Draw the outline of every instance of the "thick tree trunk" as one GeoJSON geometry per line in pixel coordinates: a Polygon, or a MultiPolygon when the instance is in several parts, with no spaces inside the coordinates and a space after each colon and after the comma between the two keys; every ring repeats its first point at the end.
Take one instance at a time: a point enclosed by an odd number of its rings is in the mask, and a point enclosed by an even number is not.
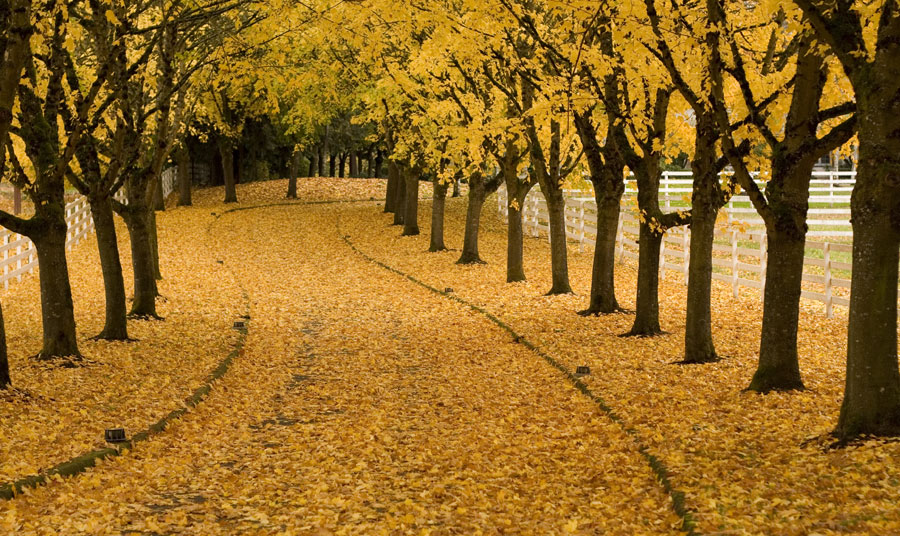
{"type": "Polygon", "coordinates": [[[349,172],[349,176],[352,178],[357,178],[359,175],[359,163],[358,156],[355,150],[350,153],[349,172]]]}
{"type": "Polygon", "coordinates": [[[460,181],[455,181],[453,185],[453,187],[451,197],[455,198],[457,197],[461,197],[460,185],[460,181]]]}
{"type": "Polygon", "coordinates": [[[621,311],[615,295],[615,254],[620,210],[620,198],[610,199],[595,185],[595,198],[597,209],[597,230],[593,260],[589,308],[579,313],[583,315],[590,314],[608,314],[621,311]]]}
{"type": "Polygon", "coordinates": [[[299,172],[301,153],[296,151],[292,154],[289,171],[289,180],[288,189],[286,197],[289,199],[297,199],[297,176],[299,172]]]}
{"type": "Polygon", "coordinates": [[[711,321],[711,303],[712,255],[716,216],[715,208],[694,205],[692,211],[693,218],[691,227],[690,250],[684,360],[685,363],[704,363],[718,360],[712,340],[711,321]]]}
{"type": "Polygon", "coordinates": [[[658,298],[659,276],[660,248],[664,235],[652,229],[647,222],[641,222],[640,226],[639,247],[639,259],[636,304],[635,319],[629,336],[654,336],[662,333],[659,320],[659,302],[658,298]]]}
{"type": "Polygon", "coordinates": [[[131,240],[132,264],[134,275],[134,300],[129,315],[137,317],[144,317],[159,318],[156,309],[156,299],[158,291],[153,265],[153,258],[149,217],[147,214],[139,212],[130,214],[125,219],[131,240]]]}
{"type": "Polygon", "coordinates": [[[307,177],[315,177],[317,165],[316,164],[317,156],[317,152],[312,152],[309,157],[309,165],[307,175],[307,177]]]}
{"type": "Polygon", "coordinates": [[[77,344],[74,308],[67,265],[65,244],[67,227],[65,221],[61,219],[48,224],[42,236],[32,238],[36,246],[39,264],[43,329],[43,348],[38,357],[45,358],[80,356],[77,344]]]}
{"type": "Polygon", "coordinates": [[[225,203],[237,203],[236,188],[236,184],[234,170],[234,151],[230,143],[227,141],[220,144],[220,151],[224,175],[225,185],[225,203]]]}
{"type": "Polygon", "coordinates": [[[333,154],[329,156],[329,172],[328,176],[331,177],[335,177],[336,175],[336,165],[337,155],[333,154]]]}
{"type": "Polygon", "coordinates": [[[797,351],[797,336],[805,246],[805,236],[799,237],[774,229],[767,229],[768,255],[764,293],[764,309],[759,364],[748,389],[759,392],[782,390],[803,389],[797,351]]]}
{"type": "Polygon", "coordinates": [[[99,254],[104,283],[105,297],[105,326],[97,338],[109,340],[129,340],[127,329],[126,312],[126,293],[119,253],[113,212],[110,200],[105,198],[89,199],[95,228],[99,254]]]}
{"type": "Polygon", "coordinates": [[[191,160],[189,151],[185,146],[179,149],[177,156],[178,160],[177,171],[178,177],[179,195],[178,206],[192,206],[191,175],[191,160]]]}
{"type": "Polygon", "coordinates": [[[395,190],[395,201],[393,225],[403,225],[405,220],[406,210],[406,192],[407,190],[404,178],[405,172],[405,168],[397,167],[397,176],[395,190]]]}
{"type": "Polygon", "coordinates": [[[152,267],[154,276],[156,280],[162,280],[159,256],[157,219],[155,211],[150,211],[148,215],[149,226],[150,244],[152,259],[152,267]]]}
{"type": "MultiPolygon", "coordinates": [[[[854,234],[852,260],[853,266],[849,318],[847,364],[845,392],[838,423],[835,432],[843,440],[863,434],[900,435],[900,376],[897,353],[897,323],[898,265],[900,261],[900,194],[897,186],[900,182],[900,141],[888,138],[887,131],[900,132],[896,115],[888,116],[868,97],[861,102],[861,110],[872,110],[861,114],[860,131],[860,160],[859,171],[851,202],[851,221],[854,234]]],[[[900,100],[894,99],[893,105],[900,108],[900,100]]]]}
{"type": "Polygon", "coordinates": [[[4,389],[11,385],[11,380],[8,359],[8,353],[6,339],[4,319],[3,318],[2,305],[0,305],[0,389],[4,389]]]}
{"type": "Polygon", "coordinates": [[[523,214],[519,206],[508,206],[507,245],[507,283],[517,282],[526,280],[524,268],[524,239],[523,214]]]}
{"type": "Polygon", "coordinates": [[[338,178],[345,178],[345,174],[346,162],[348,157],[347,153],[341,153],[339,159],[338,178]]]}
{"type": "Polygon", "coordinates": [[[715,226],[721,195],[717,170],[716,140],[718,136],[714,117],[698,115],[695,137],[695,154],[692,164],[693,180],[691,237],[689,249],[689,260],[684,363],[705,363],[718,360],[712,338],[711,315],[711,287],[713,267],[712,258],[715,226]]]}
{"type": "Polygon", "coordinates": [[[317,160],[317,174],[320,178],[325,176],[325,166],[326,160],[324,147],[320,145],[317,149],[318,153],[317,160]]]}
{"type": "Polygon", "coordinates": [[[464,243],[461,256],[456,264],[484,264],[485,262],[480,258],[478,244],[478,237],[480,225],[480,218],[484,202],[486,195],[484,181],[483,177],[476,175],[469,178],[469,186],[468,203],[465,227],[464,243]]]}
{"type": "Polygon", "coordinates": [[[431,231],[429,252],[435,252],[447,250],[444,240],[444,228],[446,196],[448,189],[448,185],[442,182],[439,178],[435,177],[432,181],[433,185],[433,190],[431,222],[431,231]]]}
{"type": "Polygon", "coordinates": [[[375,167],[373,176],[375,177],[382,178],[383,169],[384,153],[380,148],[377,152],[375,160],[375,167]]]}
{"type": "Polygon", "coordinates": [[[552,286],[546,295],[551,295],[572,293],[569,281],[567,251],[567,242],[565,220],[565,200],[561,191],[545,196],[548,208],[550,233],[552,286]]]}
{"type": "Polygon", "coordinates": [[[402,233],[403,236],[412,236],[420,234],[418,223],[418,205],[419,183],[419,173],[417,167],[406,168],[405,179],[405,203],[404,226],[402,233]]]}
{"type": "Polygon", "coordinates": [[[161,173],[155,177],[156,185],[154,190],[153,203],[153,209],[157,211],[165,211],[165,197],[163,194],[164,191],[162,177],[161,173]]]}

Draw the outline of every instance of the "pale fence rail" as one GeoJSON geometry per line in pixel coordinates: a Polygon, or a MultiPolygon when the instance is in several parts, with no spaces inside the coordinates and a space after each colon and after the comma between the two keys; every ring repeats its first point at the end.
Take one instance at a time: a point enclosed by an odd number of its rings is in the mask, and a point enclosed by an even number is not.
{"type": "MultiPolygon", "coordinates": [[[[766,232],[743,232],[726,228],[716,230],[713,258],[713,278],[731,286],[733,294],[737,298],[741,287],[757,289],[762,299],[765,282],[767,259],[766,232]]],[[[851,263],[834,260],[833,253],[848,254],[853,250],[850,244],[807,240],[807,251],[816,250],[821,252],[822,258],[805,256],[802,297],[825,304],[825,314],[831,318],[835,306],[849,306],[849,296],[851,263]]],[[[596,235],[597,209],[594,199],[567,195],[565,215],[567,237],[579,243],[582,250],[585,244],[594,244],[596,235]]],[[[690,231],[685,225],[668,231],[662,240],[660,255],[660,274],[663,278],[667,271],[677,273],[686,285],[688,278],[690,231]]],[[[639,220],[632,211],[623,207],[617,232],[616,251],[620,264],[625,258],[638,259],[639,220]]],[[[536,237],[544,232],[549,240],[549,216],[546,203],[539,191],[535,188],[526,198],[522,212],[525,231],[536,237]]],[[[502,186],[498,192],[498,208],[504,220],[509,216],[506,189],[502,186]]]]}
{"type": "MultiPolygon", "coordinates": [[[[38,266],[37,251],[32,241],[28,238],[0,227],[0,283],[6,291],[12,280],[21,281],[24,276],[32,273],[38,266]]],[[[82,196],[66,205],[65,213],[68,226],[66,244],[66,248],[70,249],[79,243],[86,235],[94,230],[94,224],[87,198],[82,196]]],[[[162,181],[164,198],[174,191],[176,174],[174,166],[163,172],[162,181]]]]}
{"type": "MultiPolygon", "coordinates": [[[[808,237],[852,237],[852,230],[850,224],[850,199],[856,175],[855,171],[814,171],[810,185],[809,209],[807,223],[809,228],[808,237]]],[[[664,211],[689,206],[693,183],[691,171],[667,171],[662,174],[660,185],[660,204],[664,211]]],[[[725,212],[728,222],[743,222],[749,227],[763,228],[764,223],[750,203],[746,193],[742,192],[731,199],[725,208],[725,212]]],[[[625,201],[634,200],[638,189],[633,179],[629,178],[626,182],[625,201]]]]}

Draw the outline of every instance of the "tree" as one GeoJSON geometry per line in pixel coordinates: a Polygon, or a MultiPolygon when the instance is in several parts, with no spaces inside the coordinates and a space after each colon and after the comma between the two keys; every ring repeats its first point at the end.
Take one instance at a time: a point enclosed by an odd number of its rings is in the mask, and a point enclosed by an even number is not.
{"type": "Polygon", "coordinates": [[[840,416],[835,432],[839,438],[848,439],[863,434],[900,435],[900,373],[897,356],[897,315],[898,265],[900,257],[900,138],[897,134],[900,130],[900,17],[896,0],[868,4],[861,2],[835,2],[824,0],[797,0],[796,4],[804,11],[819,40],[828,45],[837,57],[855,92],[859,148],[858,171],[851,202],[851,221],[854,233],[853,260],[849,322],[846,385],[840,416]]]}
{"type": "MultiPolygon", "coordinates": [[[[31,24],[31,2],[24,0],[15,0],[0,6],[7,9],[0,9],[0,175],[6,170],[6,153],[9,146],[9,133],[14,117],[18,81],[28,58],[28,42],[33,32],[31,24]]],[[[11,383],[7,351],[7,344],[2,309],[0,304],[0,390],[8,387],[11,383]]]]}

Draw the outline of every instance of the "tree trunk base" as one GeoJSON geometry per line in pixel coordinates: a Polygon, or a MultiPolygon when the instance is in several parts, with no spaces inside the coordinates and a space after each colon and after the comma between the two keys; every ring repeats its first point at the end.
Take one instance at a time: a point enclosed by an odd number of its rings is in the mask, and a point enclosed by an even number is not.
{"type": "Polygon", "coordinates": [[[428,250],[426,251],[431,252],[436,252],[449,251],[447,250],[449,249],[442,245],[438,246],[430,246],[428,250]]]}
{"type": "Polygon", "coordinates": [[[592,306],[587,309],[577,311],[576,314],[583,317],[596,316],[602,316],[614,314],[633,314],[633,312],[621,307],[617,304],[598,306],[592,306]]]}
{"type": "Polygon", "coordinates": [[[723,359],[713,352],[712,354],[701,355],[687,356],[681,361],[677,361],[673,364],[685,365],[700,364],[706,364],[718,362],[723,359]]]}
{"type": "Polygon", "coordinates": [[[414,228],[416,229],[404,229],[401,234],[401,236],[416,236],[420,234],[420,232],[418,228],[414,228]]]}
{"type": "Polygon", "coordinates": [[[556,285],[551,288],[545,295],[546,296],[560,295],[569,294],[574,294],[570,286],[566,285],[560,285],[556,285]]]}
{"type": "Polygon", "coordinates": [[[758,369],[754,375],[749,386],[745,390],[761,393],[766,393],[776,391],[801,391],[806,389],[799,375],[792,371],[772,370],[774,369],[764,370],[758,369]]]}
{"type": "Polygon", "coordinates": [[[670,333],[659,328],[642,329],[638,328],[633,328],[629,332],[619,335],[620,338],[651,338],[670,334],[670,333]]]}
{"type": "Polygon", "coordinates": [[[144,320],[165,321],[165,318],[155,313],[145,313],[132,311],[128,315],[128,319],[139,320],[144,320]]]}
{"type": "Polygon", "coordinates": [[[473,255],[464,253],[456,263],[457,264],[464,265],[483,264],[487,264],[487,262],[483,260],[477,255],[473,255]]]}

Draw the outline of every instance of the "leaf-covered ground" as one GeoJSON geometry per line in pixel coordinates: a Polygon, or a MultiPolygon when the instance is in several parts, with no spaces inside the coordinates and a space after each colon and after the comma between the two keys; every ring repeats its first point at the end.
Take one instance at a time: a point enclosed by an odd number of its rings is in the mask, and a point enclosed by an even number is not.
{"type": "MultiPolygon", "coordinates": [[[[459,251],[428,254],[428,202],[420,214],[421,237],[401,237],[376,202],[283,206],[226,213],[204,234],[212,212],[223,213],[220,188],[197,193],[195,207],[161,214],[166,246],[166,268],[207,254],[224,261],[217,271],[181,284],[233,288],[231,273],[250,294],[251,327],[244,351],[205,401],[162,434],[76,478],[51,483],[3,505],[0,527],[11,533],[258,534],[655,534],[677,534],[681,521],[638,447],[645,444],[672,472],[673,487],[684,492],[701,534],[897,534],[900,517],[900,444],[868,442],[847,450],[824,450],[820,437],[834,425],[841,395],[846,320],[803,314],[800,351],[808,392],[762,396],[742,392],[753,371],[761,310],[756,294],[733,300],[729,289],[716,288],[714,309],[717,349],[728,358],[712,365],[685,367],[670,364],[681,357],[684,286],[674,277],[661,287],[663,323],[672,334],[652,339],[620,339],[632,320],[627,314],[585,319],[573,314],[586,304],[591,253],[573,250],[569,260],[575,296],[549,297],[549,255],[546,238],[526,240],[528,283],[504,284],[505,231],[489,200],[480,250],[489,265],[455,266],[459,251]],[[630,436],[561,374],[482,315],[364,259],[341,239],[345,236],[365,254],[490,311],[569,368],[589,364],[593,373],[583,379],[637,434],[630,436]],[[183,247],[193,240],[210,248],[183,247]]],[[[301,199],[365,199],[382,196],[383,181],[328,181],[315,179],[300,181],[301,199]]],[[[241,206],[284,200],[285,181],[240,186],[241,206]]],[[[465,199],[448,202],[447,244],[460,248],[465,199]]],[[[623,265],[617,281],[622,305],[633,305],[634,265],[623,265]]],[[[64,379],[73,371],[53,371],[64,379]]]]}
{"type": "MultiPolygon", "coordinates": [[[[124,426],[129,433],[139,432],[179,406],[228,353],[237,336],[230,326],[246,307],[239,285],[206,244],[206,229],[214,219],[208,211],[178,209],[159,217],[162,279],[158,312],[166,321],[129,321],[129,334],[136,342],[111,342],[91,340],[104,326],[104,293],[95,236],[91,235],[68,253],[80,348],[85,359],[75,368],[63,368],[56,362],[40,362],[32,358],[41,349],[41,315],[37,272],[11,284],[1,297],[6,324],[14,391],[0,391],[0,484],[30,475],[97,448],[105,447],[103,429],[124,426]]],[[[130,245],[123,225],[118,230],[127,290],[131,293],[130,245]]]]}

